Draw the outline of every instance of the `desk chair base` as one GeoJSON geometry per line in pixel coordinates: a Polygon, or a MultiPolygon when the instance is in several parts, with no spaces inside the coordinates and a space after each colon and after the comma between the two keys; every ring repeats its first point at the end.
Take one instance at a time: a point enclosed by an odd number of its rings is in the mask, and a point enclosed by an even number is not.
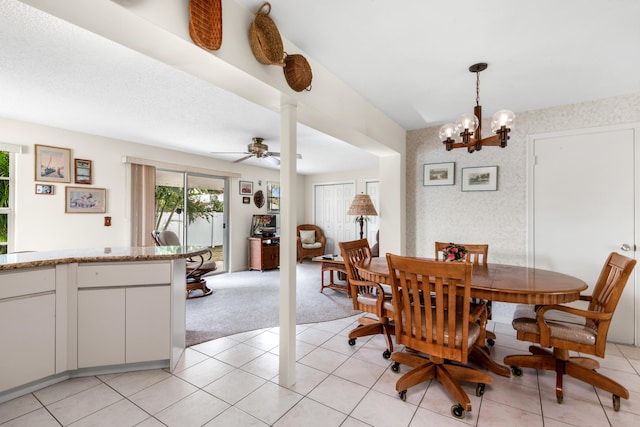
{"type": "Polygon", "coordinates": [[[391,337],[395,332],[395,327],[393,323],[389,323],[388,319],[383,318],[379,320],[363,316],[358,319],[359,326],[352,330],[350,332],[348,336],[349,340],[349,345],[355,345],[357,337],[361,337],[382,334],[384,335],[387,344],[387,348],[383,353],[383,357],[388,360],[393,352],[393,341],[391,337]]]}
{"type": "Polygon", "coordinates": [[[441,383],[450,394],[459,404],[451,407],[451,414],[457,418],[464,418],[466,411],[472,411],[470,399],[458,381],[477,382],[476,396],[483,396],[486,384],[492,384],[492,378],[486,373],[473,368],[425,355],[414,353],[397,352],[392,354],[393,365],[392,370],[398,373],[400,364],[407,365],[414,368],[402,376],[396,383],[396,390],[402,400],[406,400],[407,389],[420,383],[434,379],[441,383]]]}
{"type": "Polygon", "coordinates": [[[506,356],[504,360],[505,365],[510,365],[515,376],[522,376],[522,367],[546,370],[556,372],[556,395],[558,404],[563,402],[563,374],[568,375],[613,394],[613,411],[620,411],[620,398],[629,399],[629,392],[625,387],[609,378],[595,371],[600,367],[599,362],[593,359],[585,357],[569,357],[567,350],[554,348],[553,352],[537,346],[529,346],[530,355],[516,355],[506,356]]]}

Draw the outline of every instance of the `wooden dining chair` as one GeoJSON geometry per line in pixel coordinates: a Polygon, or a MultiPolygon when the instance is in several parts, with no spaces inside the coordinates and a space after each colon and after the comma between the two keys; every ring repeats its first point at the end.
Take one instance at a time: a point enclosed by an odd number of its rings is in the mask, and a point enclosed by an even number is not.
{"type": "Polygon", "coordinates": [[[529,355],[513,355],[505,357],[504,363],[511,366],[513,375],[522,376],[522,367],[556,371],[556,395],[558,404],[563,402],[563,375],[566,374],[613,394],[613,410],[618,411],[620,407],[620,397],[629,399],[629,392],[624,386],[596,371],[600,366],[598,361],[582,355],[586,354],[604,358],[608,330],[617,304],[636,263],[635,260],[613,252],[608,257],[602,269],[591,296],[581,296],[580,300],[589,301],[588,309],[580,309],[563,305],[517,306],[512,324],[517,333],[517,339],[540,344],[529,346],[529,355]],[[558,311],[572,315],[558,320],[547,315],[558,311]],[[580,356],[570,357],[569,351],[579,352],[580,356]],[[553,347],[552,352],[542,347],[553,347]]]}
{"type": "MultiPolygon", "coordinates": [[[[480,337],[480,326],[472,319],[474,315],[470,310],[470,290],[473,265],[469,263],[441,262],[387,254],[387,259],[392,286],[396,343],[404,345],[413,352],[394,352],[391,357],[394,362],[392,369],[398,372],[400,364],[410,365],[413,369],[398,379],[396,389],[401,399],[405,400],[408,388],[428,380],[437,379],[459,404],[451,406],[451,414],[457,418],[464,418],[465,412],[472,410],[470,399],[458,381],[476,382],[476,396],[484,395],[485,385],[493,382],[488,374],[467,365],[470,350],[480,337]],[[430,304],[424,304],[424,295],[432,295],[430,304]]],[[[476,311],[480,312],[485,307],[477,306],[476,311]]]]}
{"type": "MultiPolygon", "coordinates": [[[[476,266],[486,267],[488,262],[488,256],[489,244],[457,244],[461,246],[464,246],[467,251],[466,260],[476,266]]],[[[443,249],[452,243],[439,242],[435,241],[435,249],[436,259],[440,260],[444,260],[443,249]]],[[[485,330],[487,329],[485,328],[483,333],[487,344],[491,346],[495,345],[496,336],[494,332],[485,330]]],[[[483,303],[486,307],[486,319],[491,319],[491,301],[474,299],[471,303],[483,303]]]]}
{"type": "Polygon", "coordinates": [[[383,334],[386,340],[387,348],[383,353],[383,357],[388,359],[393,351],[393,340],[391,336],[395,327],[389,322],[393,315],[393,306],[390,292],[385,293],[383,286],[377,283],[366,281],[361,278],[355,266],[358,262],[372,259],[372,254],[367,239],[362,239],[338,243],[346,267],[349,292],[352,298],[354,309],[375,315],[377,320],[365,315],[358,319],[359,326],[349,332],[348,339],[349,345],[355,345],[357,338],[372,335],[383,334]]]}

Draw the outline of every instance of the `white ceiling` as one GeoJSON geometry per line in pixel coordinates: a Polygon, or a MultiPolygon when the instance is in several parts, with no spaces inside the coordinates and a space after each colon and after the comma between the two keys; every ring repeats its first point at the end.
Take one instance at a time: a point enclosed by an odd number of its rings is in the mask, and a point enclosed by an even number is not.
{"type": "MultiPolygon", "coordinates": [[[[446,1],[422,0],[271,0],[272,12],[281,34],[407,130],[441,124],[472,108],[475,102],[475,77],[467,68],[478,61],[490,63],[481,76],[480,100],[486,117],[501,108],[524,111],[640,92],[640,49],[639,0],[539,0],[535,2],[515,2],[511,0],[468,0],[446,1]]],[[[279,115],[187,74],[13,0],[0,0],[0,116],[215,157],[211,152],[243,152],[253,136],[264,137],[271,151],[279,151],[279,115]]],[[[377,167],[375,156],[305,126],[298,127],[299,173],[307,174],[377,167]]],[[[263,0],[235,0],[250,11],[256,11],[263,0]]],[[[245,163],[272,168],[272,163],[254,159],[245,163]]],[[[243,155],[214,155],[229,162],[243,155]]],[[[123,4],[146,0],[117,0],[123,4]]]]}

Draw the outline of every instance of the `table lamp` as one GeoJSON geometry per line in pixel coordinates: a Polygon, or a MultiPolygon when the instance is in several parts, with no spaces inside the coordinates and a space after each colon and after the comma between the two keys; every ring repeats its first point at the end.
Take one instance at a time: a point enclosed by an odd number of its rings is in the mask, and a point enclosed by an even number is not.
{"type": "Polygon", "coordinates": [[[349,215],[354,215],[359,217],[355,219],[360,225],[360,239],[363,239],[364,232],[363,234],[364,216],[377,216],[377,212],[375,208],[369,195],[367,194],[358,194],[354,198],[350,207],[347,213],[349,215]]]}

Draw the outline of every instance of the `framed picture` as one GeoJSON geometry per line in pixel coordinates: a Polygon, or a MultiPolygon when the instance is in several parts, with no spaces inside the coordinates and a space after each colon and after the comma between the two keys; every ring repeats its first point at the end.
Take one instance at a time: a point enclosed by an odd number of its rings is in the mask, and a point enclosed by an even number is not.
{"type": "Polygon", "coordinates": [[[267,210],[270,212],[280,212],[280,187],[279,182],[267,182],[267,210]]]}
{"type": "Polygon", "coordinates": [[[70,177],[71,173],[70,166],[70,149],[35,144],[35,181],[41,181],[60,182],[67,183],[71,182],[70,177]]]}
{"type": "Polygon", "coordinates": [[[442,163],[424,164],[423,171],[423,186],[433,186],[454,185],[455,166],[455,162],[449,162],[447,163],[442,163]]]}
{"type": "Polygon", "coordinates": [[[74,159],[75,171],[75,184],[92,184],[92,161],[83,159],[74,159]]]}
{"type": "Polygon", "coordinates": [[[65,190],[65,213],[106,213],[106,188],[97,188],[75,187],[67,186],[65,190]]]}
{"type": "Polygon", "coordinates": [[[46,184],[35,184],[35,194],[48,195],[53,195],[54,193],[54,185],[46,184]]]}
{"type": "Polygon", "coordinates": [[[253,182],[249,181],[240,181],[239,184],[239,193],[242,195],[249,195],[253,194],[253,182]]]}
{"type": "Polygon", "coordinates": [[[462,168],[462,191],[497,191],[497,180],[498,166],[488,166],[486,167],[476,167],[462,168]]]}
{"type": "Polygon", "coordinates": [[[243,204],[250,204],[250,200],[251,200],[249,196],[244,196],[242,199],[243,204]]]}

